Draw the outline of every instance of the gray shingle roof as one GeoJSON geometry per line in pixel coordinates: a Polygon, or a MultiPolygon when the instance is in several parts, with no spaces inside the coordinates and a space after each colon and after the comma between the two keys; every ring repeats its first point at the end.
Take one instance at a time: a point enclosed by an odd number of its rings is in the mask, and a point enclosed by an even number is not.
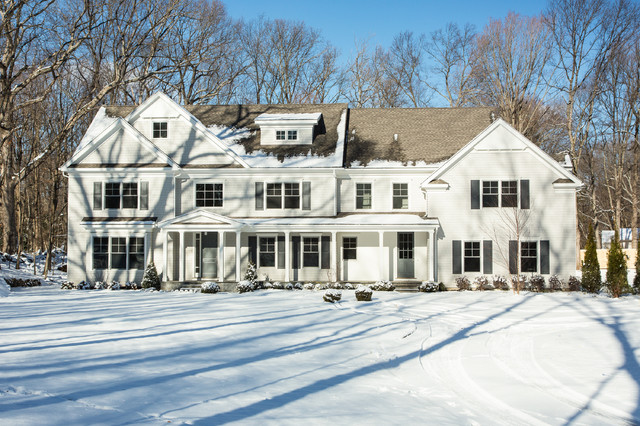
{"type": "Polygon", "coordinates": [[[374,160],[400,161],[404,163],[424,161],[428,164],[442,161],[451,157],[483,130],[490,125],[492,108],[488,107],[478,107],[476,108],[393,108],[385,109],[363,108],[350,109],[347,143],[346,166],[352,165],[356,160],[365,165],[374,160]]]}
{"type": "MultiPolygon", "coordinates": [[[[357,108],[349,110],[345,162],[346,167],[359,163],[364,166],[374,160],[400,161],[406,164],[422,161],[431,164],[448,159],[483,130],[490,125],[492,108],[488,107],[470,108],[357,108]]],[[[347,104],[292,104],[288,105],[197,105],[184,107],[206,126],[214,125],[250,129],[253,136],[240,141],[248,154],[258,150],[276,155],[281,161],[285,157],[308,154],[326,156],[334,154],[338,138],[337,129],[343,111],[347,108],[347,104]],[[313,113],[322,112],[322,118],[315,131],[313,144],[309,146],[260,146],[260,128],[253,122],[257,116],[264,113],[276,114],[287,113],[313,113]]],[[[125,117],[133,110],[134,106],[107,106],[106,111],[109,116],[125,117]]]]}

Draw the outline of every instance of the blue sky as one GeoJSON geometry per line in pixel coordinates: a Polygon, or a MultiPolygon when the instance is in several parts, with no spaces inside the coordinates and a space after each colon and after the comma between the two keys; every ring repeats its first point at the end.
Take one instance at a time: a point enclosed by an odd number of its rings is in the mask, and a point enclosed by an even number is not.
{"type": "Polygon", "coordinates": [[[223,0],[231,17],[238,19],[252,20],[262,15],[271,19],[279,18],[304,22],[308,25],[321,31],[324,38],[340,49],[343,57],[348,57],[353,48],[355,39],[362,40],[370,39],[370,43],[388,46],[395,34],[405,30],[428,34],[452,21],[462,25],[468,22],[481,29],[490,18],[503,18],[510,10],[525,15],[537,15],[547,6],[547,1],[535,0],[526,1],[516,0],[475,0],[446,0],[442,1],[394,0],[389,1],[375,0],[340,1],[334,0],[313,1],[305,0],[223,0]]]}

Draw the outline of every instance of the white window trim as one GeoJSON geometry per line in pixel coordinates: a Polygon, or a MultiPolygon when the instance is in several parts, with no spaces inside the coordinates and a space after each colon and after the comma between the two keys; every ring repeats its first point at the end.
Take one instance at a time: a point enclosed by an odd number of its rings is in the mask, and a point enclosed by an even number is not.
{"type": "MultiPolygon", "coordinates": [[[[317,269],[321,269],[322,264],[321,259],[321,255],[322,251],[321,249],[322,241],[321,234],[306,234],[301,237],[301,262],[300,268],[317,269]],[[304,264],[305,244],[304,242],[305,238],[313,238],[317,239],[317,243],[318,251],[317,250],[318,260],[318,266],[307,266],[304,264]]],[[[307,252],[310,253],[315,253],[317,252],[307,252]]]]}
{"type": "Polygon", "coordinates": [[[462,240],[462,269],[463,273],[483,274],[484,253],[483,252],[483,240],[462,240]],[[479,267],[479,271],[467,271],[465,265],[465,243],[479,243],[479,256],[480,262],[479,267]]]}
{"type": "Polygon", "coordinates": [[[480,209],[491,209],[514,208],[521,209],[520,205],[521,193],[520,185],[521,179],[507,179],[488,179],[480,181],[480,209]],[[498,207],[484,207],[483,202],[483,184],[486,182],[495,182],[496,180],[498,183],[498,207]],[[516,207],[502,207],[502,182],[509,182],[511,181],[515,181],[517,190],[516,194],[516,207]]]}
{"type": "Polygon", "coordinates": [[[119,233],[121,232],[109,234],[103,233],[90,234],[90,242],[91,248],[89,252],[91,268],[92,271],[144,271],[148,262],[148,240],[147,233],[141,234],[137,232],[131,233],[119,233]],[[112,238],[126,238],[126,248],[125,252],[126,260],[126,269],[112,268],[111,258],[112,252],[111,247],[111,242],[112,238]],[[107,269],[95,269],[93,264],[94,244],[94,237],[99,238],[108,238],[107,263],[107,269]],[[142,269],[131,269],[129,266],[130,238],[142,238],[143,240],[144,264],[142,269]]]}
{"type": "MultiPolygon", "coordinates": [[[[395,182],[391,182],[391,210],[396,211],[411,211],[411,203],[410,190],[411,186],[409,182],[397,181],[393,181],[395,182]],[[394,195],[394,189],[393,187],[397,184],[403,184],[407,185],[407,207],[406,209],[400,208],[395,208],[393,207],[394,195]]],[[[372,192],[373,194],[373,190],[372,188],[372,192]]]]}
{"type": "Polygon", "coordinates": [[[354,211],[374,211],[375,209],[374,194],[374,185],[373,181],[362,181],[358,182],[354,182],[354,211]],[[367,209],[365,208],[361,209],[357,208],[357,200],[358,196],[357,185],[360,184],[370,184],[371,186],[371,208],[367,209]]]}
{"type": "Polygon", "coordinates": [[[141,198],[140,184],[141,180],[132,180],[128,179],[122,180],[116,180],[111,179],[102,181],[102,210],[125,210],[129,211],[140,210],[140,196],[141,198]],[[134,208],[127,208],[123,207],[123,183],[135,183],[137,187],[137,206],[134,208]],[[120,207],[116,208],[106,208],[106,183],[118,183],[119,185],[120,207]]]}
{"type": "Polygon", "coordinates": [[[221,209],[224,208],[225,190],[225,181],[215,180],[217,181],[203,180],[201,181],[195,180],[193,186],[193,208],[221,209]],[[222,206],[197,206],[197,184],[222,184],[222,206]]]}
{"type": "Polygon", "coordinates": [[[302,182],[284,181],[265,181],[263,190],[263,203],[265,211],[270,210],[276,211],[281,210],[293,211],[298,210],[302,210],[302,200],[303,196],[302,191],[302,182]],[[281,208],[272,208],[267,206],[267,186],[271,184],[276,184],[280,185],[281,191],[280,197],[281,199],[281,208]],[[296,208],[291,208],[285,207],[285,184],[293,184],[298,186],[298,190],[299,206],[296,208]]]}
{"type": "MultiPolygon", "coordinates": [[[[277,268],[277,264],[278,258],[277,260],[278,248],[278,234],[261,234],[257,236],[258,240],[257,241],[257,255],[256,264],[257,262],[256,268],[277,268]],[[263,238],[274,238],[274,266],[265,266],[261,265],[260,256],[262,251],[260,241],[263,238]]],[[[270,251],[266,253],[271,253],[270,251]]]]}
{"type": "Polygon", "coordinates": [[[150,128],[151,126],[150,132],[151,140],[162,139],[169,139],[170,131],[169,120],[161,120],[153,119],[155,120],[151,120],[150,128]],[[155,123],[166,123],[167,127],[167,136],[165,137],[154,137],[154,128],[153,128],[155,123]]]}

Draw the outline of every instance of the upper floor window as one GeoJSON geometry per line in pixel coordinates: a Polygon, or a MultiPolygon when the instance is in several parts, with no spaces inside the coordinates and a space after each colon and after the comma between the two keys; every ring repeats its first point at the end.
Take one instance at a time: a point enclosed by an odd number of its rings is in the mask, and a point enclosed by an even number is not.
{"type": "Polygon", "coordinates": [[[482,181],[482,207],[499,207],[499,181],[482,181]]]}
{"type": "Polygon", "coordinates": [[[283,130],[276,130],[276,140],[281,141],[285,140],[285,131],[283,130]]]}
{"type": "Polygon", "coordinates": [[[140,209],[144,210],[148,209],[148,182],[143,181],[139,182],[104,182],[94,182],[93,206],[94,210],[100,210],[104,207],[106,209],[140,209]]]}
{"type": "Polygon", "coordinates": [[[502,207],[518,207],[518,181],[501,181],[501,203],[502,207]]]}
{"type": "Polygon", "coordinates": [[[266,183],[266,205],[267,209],[279,209],[283,208],[290,209],[300,209],[300,183],[266,183]]]}
{"type": "Polygon", "coordinates": [[[168,123],[166,122],[154,122],[153,125],[153,138],[167,138],[168,133],[167,131],[168,127],[168,123]]]}
{"type": "Polygon", "coordinates": [[[372,183],[356,183],[356,209],[372,209],[372,183]]]}
{"type": "Polygon", "coordinates": [[[393,183],[393,209],[408,209],[409,205],[408,190],[408,183],[393,183]]]}
{"type": "Polygon", "coordinates": [[[298,138],[298,131],[296,130],[288,130],[287,133],[287,140],[291,141],[293,140],[297,140],[298,138]]]}
{"type": "Polygon", "coordinates": [[[202,183],[200,184],[196,184],[196,192],[195,197],[196,203],[196,207],[223,207],[223,184],[219,183],[202,183]]]}
{"type": "Polygon", "coordinates": [[[482,207],[518,207],[518,181],[482,181],[482,207]]]}

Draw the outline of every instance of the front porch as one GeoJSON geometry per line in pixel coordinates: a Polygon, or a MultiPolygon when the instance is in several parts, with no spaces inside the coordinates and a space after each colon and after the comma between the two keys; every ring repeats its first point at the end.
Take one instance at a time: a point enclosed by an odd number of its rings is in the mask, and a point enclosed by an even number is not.
{"type": "Polygon", "coordinates": [[[159,266],[163,282],[191,283],[195,284],[206,281],[216,281],[220,283],[236,283],[242,280],[250,261],[257,266],[258,281],[303,282],[373,282],[380,280],[415,282],[437,279],[436,260],[436,234],[438,227],[434,221],[410,215],[353,215],[346,218],[292,218],[235,220],[207,212],[195,211],[174,220],[159,224],[163,262],[159,266]],[[363,224],[362,218],[356,216],[367,216],[363,224]]]}

